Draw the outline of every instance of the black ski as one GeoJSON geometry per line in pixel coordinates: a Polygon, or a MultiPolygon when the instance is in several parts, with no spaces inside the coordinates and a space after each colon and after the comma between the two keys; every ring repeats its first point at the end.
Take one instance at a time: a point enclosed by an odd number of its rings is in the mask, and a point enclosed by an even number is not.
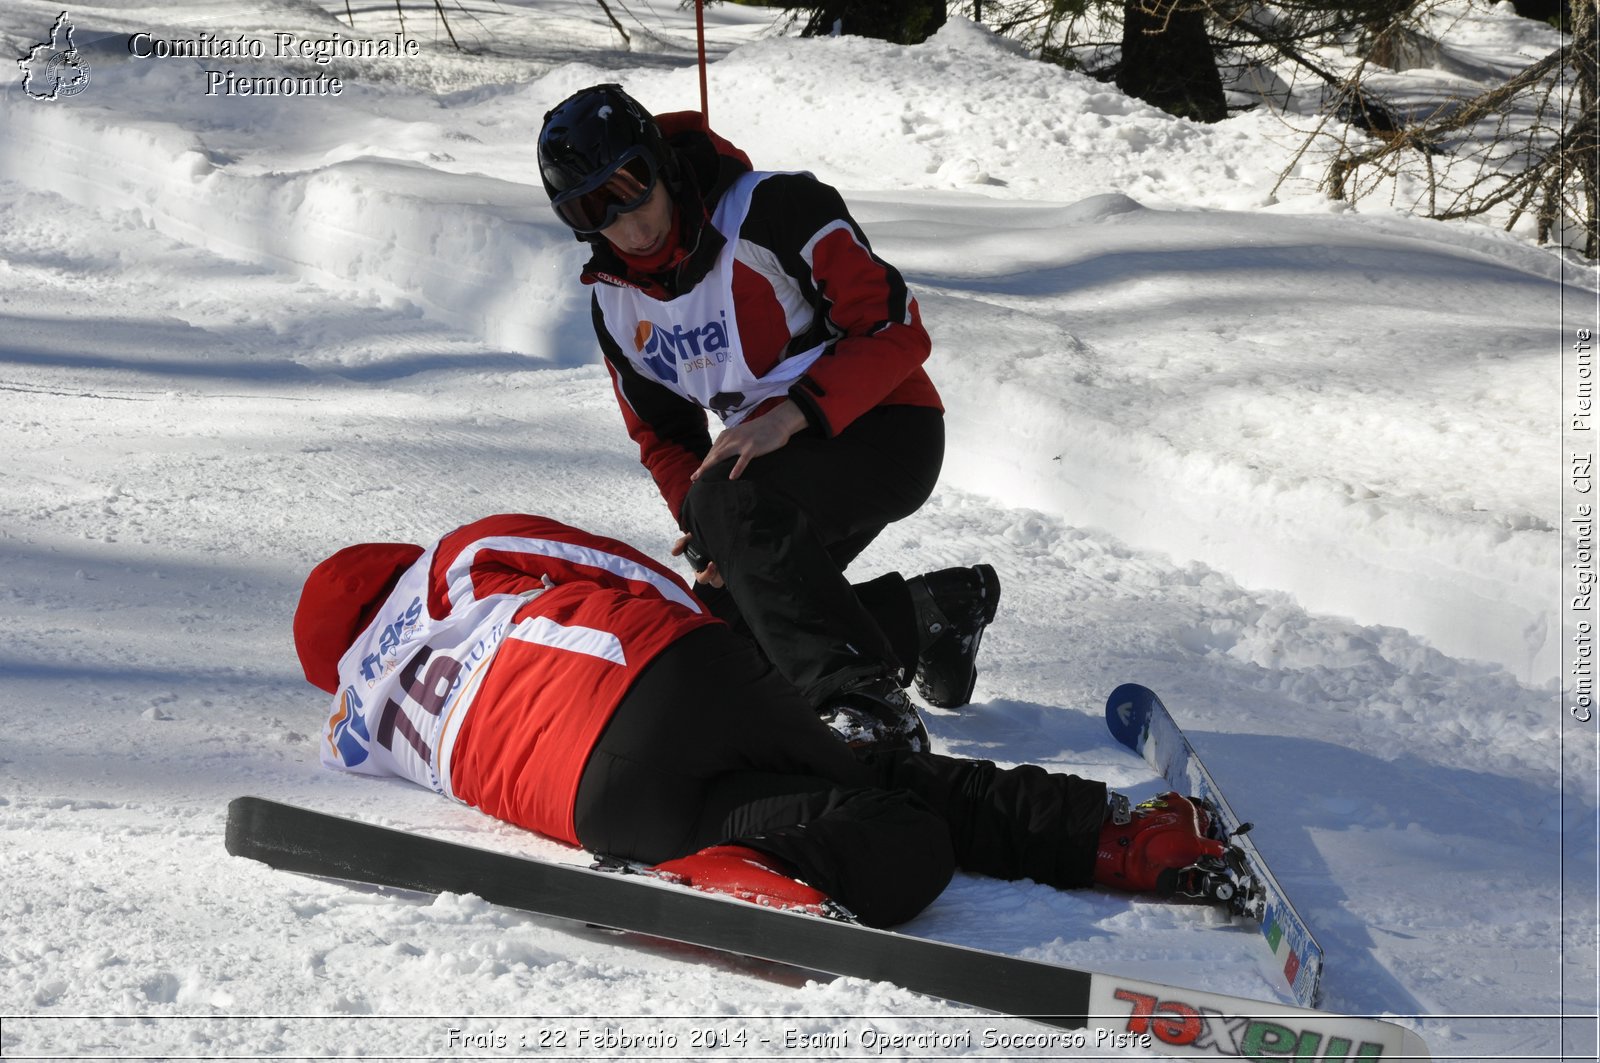
{"type": "Polygon", "coordinates": [[[282,870],[430,893],[471,893],[495,904],[842,976],[882,981],[964,1005],[1063,1027],[1104,1029],[1139,1039],[1132,1044],[1186,1056],[1381,1060],[1428,1057],[1423,1043],[1413,1032],[1377,1019],[1349,1017],[1068,968],[756,905],[674,886],[645,876],[623,875],[492,852],[253,797],[239,797],[228,806],[227,851],[282,870]]]}

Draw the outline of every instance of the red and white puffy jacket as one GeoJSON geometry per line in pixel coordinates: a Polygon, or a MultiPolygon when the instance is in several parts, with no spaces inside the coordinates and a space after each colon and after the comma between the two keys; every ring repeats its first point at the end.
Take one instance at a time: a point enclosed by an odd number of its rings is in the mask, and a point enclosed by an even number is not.
{"type": "Polygon", "coordinates": [[[678,220],[686,255],[660,274],[641,275],[598,236],[582,279],[594,286],[593,322],[628,430],[676,520],[694,471],[711,445],[706,410],[717,412],[728,425],[765,412],[787,398],[794,400],[815,430],[830,438],[877,405],[912,405],[942,409],[938,393],[922,366],[932,347],[915,302],[897,269],[876,256],[836,190],[805,173],[753,173],[744,154],[705,128],[699,114],[687,111],[657,118],[679,161],[678,220]]]}
{"type": "MultiPolygon", "coordinates": [[[[543,517],[509,514],[482,519],[447,534],[390,581],[380,604],[344,602],[366,621],[338,661],[337,692],[320,747],[323,764],[346,771],[405,777],[522,827],[575,844],[574,806],[578,784],[592,748],[622,697],[648,662],[687,631],[719,621],[709,615],[677,575],[625,543],[585,532],[543,517]]],[[[361,561],[358,547],[320,565],[301,600],[338,606],[338,592],[356,584],[341,573],[340,557],[352,571],[361,561]]],[[[314,652],[297,619],[297,637],[308,676],[316,674],[314,652]]]]}

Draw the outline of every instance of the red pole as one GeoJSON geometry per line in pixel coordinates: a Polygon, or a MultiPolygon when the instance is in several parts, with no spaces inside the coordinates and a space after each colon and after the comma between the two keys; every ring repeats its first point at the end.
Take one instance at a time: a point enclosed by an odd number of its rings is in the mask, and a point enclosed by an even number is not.
{"type": "Polygon", "coordinates": [[[699,82],[702,116],[709,129],[709,119],[704,19],[703,14],[703,0],[696,0],[696,14],[699,72],[699,82]]]}

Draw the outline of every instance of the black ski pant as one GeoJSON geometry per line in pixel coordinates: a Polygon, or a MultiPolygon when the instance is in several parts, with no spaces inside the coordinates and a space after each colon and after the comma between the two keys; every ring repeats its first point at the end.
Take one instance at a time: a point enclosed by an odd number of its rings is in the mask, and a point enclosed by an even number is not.
{"type": "Polygon", "coordinates": [[[905,405],[873,408],[830,439],[812,429],[797,434],[782,448],[752,460],[736,481],[727,479],[733,460],[712,467],[690,488],[680,514],[682,526],[718,567],[726,592],[701,586],[701,595],[715,613],[752,638],[780,671],[816,706],[823,706],[831,695],[859,680],[892,673],[904,684],[915,667],[920,638],[906,581],[896,572],[852,588],[842,571],[887,525],[916,511],[931,496],[944,454],[943,414],[935,409],[905,405]]]}
{"type": "Polygon", "coordinates": [[[722,625],[694,630],[648,665],[619,706],[589,758],[576,798],[576,830],[581,844],[603,854],[656,863],[729,841],[773,856],[800,878],[845,905],[871,926],[891,926],[915,916],[945,888],[956,868],[1006,879],[1028,878],[1065,889],[1089,885],[1107,798],[1104,784],[1027,765],[1004,770],[989,762],[907,751],[856,755],[831,734],[807,701],[739,635],[722,625]]]}

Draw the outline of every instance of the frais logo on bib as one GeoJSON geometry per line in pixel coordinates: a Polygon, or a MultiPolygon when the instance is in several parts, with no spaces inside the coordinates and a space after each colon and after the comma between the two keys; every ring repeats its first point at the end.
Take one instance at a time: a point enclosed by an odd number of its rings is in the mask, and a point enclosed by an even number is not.
{"type": "Polygon", "coordinates": [[[360,667],[362,675],[368,682],[369,687],[387,674],[395,666],[395,661],[387,660],[419,626],[423,610],[421,597],[414,599],[406,609],[395,614],[389,623],[379,630],[376,652],[370,652],[362,657],[360,667]]]}
{"type": "Polygon", "coordinates": [[[634,335],[635,349],[641,354],[643,363],[661,380],[676,383],[679,379],[679,369],[688,372],[727,361],[729,342],[725,310],[719,313],[718,319],[702,325],[686,327],[675,323],[670,329],[647,320],[639,322],[634,335]]]}

